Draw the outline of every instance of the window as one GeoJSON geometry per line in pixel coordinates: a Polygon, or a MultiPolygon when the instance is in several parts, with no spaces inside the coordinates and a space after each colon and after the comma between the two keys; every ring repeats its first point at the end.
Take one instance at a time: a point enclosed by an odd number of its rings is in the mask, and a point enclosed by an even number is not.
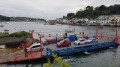
{"type": "Polygon", "coordinates": [[[82,40],[80,41],[84,41],[86,40],[82,40]]]}
{"type": "Polygon", "coordinates": [[[61,43],[65,42],[63,41],[65,40],[61,41],[59,42],[61,43]]]}
{"type": "Polygon", "coordinates": [[[63,42],[65,43],[69,42],[67,41],[63,42]]]}
{"type": "Polygon", "coordinates": [[[69,41],[66,41],[67,44],[69,41]]]}
{"type": "Polygon", "coordinates": [[[40,45],[35,45],[37,46],[33,46],[32,48],[40,47],[40,45]]]}

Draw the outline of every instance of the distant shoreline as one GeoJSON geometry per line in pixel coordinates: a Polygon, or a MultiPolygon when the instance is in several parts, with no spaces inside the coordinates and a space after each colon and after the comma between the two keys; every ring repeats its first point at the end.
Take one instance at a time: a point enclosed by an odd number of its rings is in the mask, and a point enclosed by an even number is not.
{"type": "Polygon", "coordinates": [[[119,26],[113,25],[82,25],[74,24],[62,23],[56,23],[59,24],[67,25],[78,26],[97,26],[102,27],[100,26],[109,27],[120,27],[120,24],[119,26]]]}

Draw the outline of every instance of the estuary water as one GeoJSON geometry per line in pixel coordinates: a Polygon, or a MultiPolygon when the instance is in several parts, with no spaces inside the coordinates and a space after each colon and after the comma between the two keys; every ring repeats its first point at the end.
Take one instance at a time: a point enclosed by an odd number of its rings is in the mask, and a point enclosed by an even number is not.
{"type": "MultiPolygon", "coordinates": [[[[63,56],[63,60],[64,60],[71,65],[69,66],[72,67],[118,67],[120,64],[120,46],[116,47],[111,47],[103,49],[96,50],[92,51],[88,51],[89,54],[85,54],[84,52],[82,53],[78,53],[67,56],[63,56]]],[[[96,27],[98,26],[79,26],[63,25],[59,24],[53,25],[44,25],[44,23],[34,22],[6,22],[8,23],[4,24],[4,27],[0,27],[0,32],[4,32],[5,29],[8,29],[9,31],[9,33],[11,33],[19,31],[25,31],[30,32],[28,31],[33,30],[40,33],[40,34],[46,36],[43,39],[49,38],[49,34],[54,37],[55,36],[59,36],[63,35],[63,32],[64,34],[66,29],[69,30],[73,29],[76,31],[73,33],[69,33],[68,35],[74,34],[74,33],[78,35],[79,35],[79,32],[84,32],[84,35],[92,36],[96,35],[96,27]]],[[[35,62],[28,64],[30,63],[18,64],[0,64],[0,67],[44,67],[44,63],[48,61],[40,62],[42,61],[36,61],[36,63],[33,63],[35,62]]],[[[104,33],[106,35],[115,36],[115,31],[101,30],[100,29],[99,33],[104,33]]],[[[120,27],[117,27],[118,31],[118,35],[120,35],[120,27]]],[[[38,38],[37,34],[34,34],[34,38],[37,39],[38,39],[38,38]]],[[[110,28],[108,29],[112,28],[116,29],[116,27],[104,27],[106,28],[110,28]]]]}

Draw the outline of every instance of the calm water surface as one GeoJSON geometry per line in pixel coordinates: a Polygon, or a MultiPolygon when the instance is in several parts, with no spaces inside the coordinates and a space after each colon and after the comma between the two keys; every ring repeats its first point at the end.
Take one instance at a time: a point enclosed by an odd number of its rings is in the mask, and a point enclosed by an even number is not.
{"type": "MultiPolygon", "coordinates": [[[[67,56],[63,56],[63,58],[66,62],[70,64],[71,67],[115,67],[119,66],[120,62],[120,48],[119,46],[117,47],[110,47],[105,49],[101,49],[92,51],[89,51],[90,54],[80,53],[74,54],[67,56]]],[[[0,27],[0,32],[3,32],[5,28],[6,29],[9,29],[9,33],[12,33],[18,31],[25,31],[29,32],[29,30],[34,30],[42,34],[43,36],[43,34],[48,38],[47,36],[50,34],[53,36],[56,36],[57,33],[57,36],[63,35],[63,34],[65,31],[65,29],[74,29],[75,27],[75,33],[78,34],[80,33],[78,32],[85,32],[85,35],[87,35],[91,36],[96,34],[96,27],[94,26],[76,26],[62,25],[56,24],[58,25],[44,25],[43,23],[39,23],[25,22],[6,22],[8,23],[3,25],[5,25],[4,27],[0,27]]],[[[43,67],[44,62],[37,61],[37,63],[27,64],[4,64],[0,65],[0,67],[43,67]]],[[[106,35],[113,35],[116,34],[112,31],[105,30],[103,31],[100,30],[99,33],[103,32],[106,35]]],[[[118,26],[117,30],[118,28],[118,33],[120,36],[120,29],[118,26]]],[[[38,37],[35,33],[33,37],[38,39],[38,37]]],[[[116,28],[114,27],[107,27],[110,28],[116,28]]]]}

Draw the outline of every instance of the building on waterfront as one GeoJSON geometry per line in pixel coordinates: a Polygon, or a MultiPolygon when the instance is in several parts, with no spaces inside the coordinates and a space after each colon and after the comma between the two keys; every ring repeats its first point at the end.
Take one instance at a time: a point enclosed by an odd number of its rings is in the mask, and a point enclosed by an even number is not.
{"type": "Polygon", "coordinates": [[[111,19],[110,25],[115,26],[120,26],[120,15],[114,15],[111,19]]]}
{"type": "Polygon", "coordinates": [[[82,18],[80,19],[75,19],[74,22],[75,24],[80,25],[87,25],[87,24],[89,20],[86,18],[82,18]]]}
{"type": "Polygon", "coordinates": [[[90,19],[87,24],[90,26],[96,26],[97,24],[95,19],[90,19]]]}
{"type": "Polygon", "coordinates": [[[86,18],[79,18],[81,19],[74,18],[70,19],[64,18],[57,18],[55,21],[58,23],[64,24],[68,24],[75,25],[73,24],[78,25],[87,25],[87,24],[89,20],[86,18]]]}
{"type": "Polygon", "coordinates": [[[99,16],[96,21],[98,23],[101,25],[110,26],[116,26],[114,25],[120,26],[120,15],[101,15],[103,16],[99,16]]]}
{"type": "Polygon", "coordinates": [[[54,20],[50,20],[47,22],[51,25],[57,24],[56,23],[56,21],[54,20]]]}
{"type": "Polygon", "coordinates": [[[65,23],[70,23],[70,20],[66,19],[63,19],[62,22],[65,23]]]}
{"type": "Polygon", "coordinates": [[[56,23],[62,23],[62,18],[58,18],[54,21],[56,21],[56,23]]]}
{"type": "Polygon", "coordinates": [[[56,21],[56,23],[60,23],[64,24],[68,23],[66,24],[71,23],[69,22],[71,21],[66,18],[57,18],[56,21]]]}
{"type": "Polygon", "coordinates": [[[106,26],[110,25],[110,20],[111,22],[112,15],[102,15],[104,16],[99,16],[96,21],[98,23],[101,25],[106,25],[106,26]]]}

